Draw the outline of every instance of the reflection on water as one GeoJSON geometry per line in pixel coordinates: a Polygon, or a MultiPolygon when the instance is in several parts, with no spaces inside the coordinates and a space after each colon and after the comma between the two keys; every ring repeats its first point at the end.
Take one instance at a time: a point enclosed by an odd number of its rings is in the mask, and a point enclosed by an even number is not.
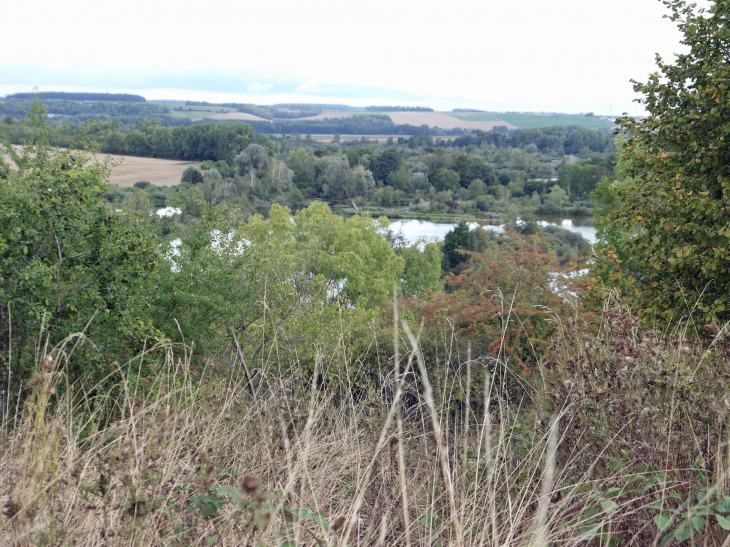
{"type": "MultiPolygon", "coordinates": [[[[396,233],[401,232],[408,241],[415,242],[422,237],[432,241],[438,241],[443,240],[446,234],[454,228],[457,224],[417,220],[391,220],[390,229],[396,233]]],[[[538,223],[542,226],[552,225],[557,226],[581,235],[592,244],[596,242],[596,228],[592,226],[590,216],[576,219],[555,217],[539,217],[538,223]]],[[[483,229],[498,231],[503,230],[504,225],[484,225],[483,229]]],[[[476,228],[478,224],[472,224],[472,229],[476,228]]]]}

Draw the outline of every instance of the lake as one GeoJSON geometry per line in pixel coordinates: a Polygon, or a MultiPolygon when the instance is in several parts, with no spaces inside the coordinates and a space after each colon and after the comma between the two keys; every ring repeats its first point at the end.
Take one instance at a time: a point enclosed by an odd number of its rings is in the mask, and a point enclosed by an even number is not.
{"type": "MultiPolygon", "coordinates": [[[[417,220],[402,220],[391,220],[390,227],[395,233],[402,232],[407,240],[414,242],[423,237],[433,240],[443,240],[446,234],[454,228],[457,224],[417,220]]],[[[552,225],[557,226],[581,235],[592,244],[596,242],[596,229],[592,224],[592,217],[575,217],[571,218],[539,216],[537,222],[542,226],[552,225]]],[[[504,225],[483,225],[483,229],[499,231],[503,230],[504,225]]]]}

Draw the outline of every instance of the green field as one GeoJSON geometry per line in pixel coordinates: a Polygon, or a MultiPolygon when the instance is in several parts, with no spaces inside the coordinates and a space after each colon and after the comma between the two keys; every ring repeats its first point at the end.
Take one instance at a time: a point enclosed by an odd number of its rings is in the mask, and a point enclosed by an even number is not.
{"type": "Polygon", "coordinates": [[[614,127],[613,123],[604,121],[596,117],[588,117],[581,115],[557,114],[551,114],[547,115],[537,114],[507,113],[503,114],[496,114],[497,118],[513,125],[521,129],[552,126],[578,126],[584,128],[590,128],[601,129],[614,127]]]}
{"type": "Polygon", "coordinates": [[[213,106],[189,106],[179,103],[157,103],[164,107],[169,108],[169,115],[181,118],[198,119],[206,117],[214,114],[230,112],[236,112],[237,110],[229,107],[213,106]],[[185,110],[179,111],[173,109],[180,107],[185,110]],[[193,110],[186,110],[189,108],[193,110]]]}
{"type": "Polygon", "coordinates": [[[559,114],[502,113],[471,112],[448,113],[455,118],[467,121],[503,121],[513,125],[521,129],[552,126],[577,126],[585,128],[611,128],[614,124],[607,122],[596,117],[588,117],[581,115],[559,114]]]}
{"type": "Polygon", "coordinates": [[[482,112],[448,112],[448,114],[458,119],[466,121],[501,121],[502,117],[498,115],[490,113],[482,112]]]}

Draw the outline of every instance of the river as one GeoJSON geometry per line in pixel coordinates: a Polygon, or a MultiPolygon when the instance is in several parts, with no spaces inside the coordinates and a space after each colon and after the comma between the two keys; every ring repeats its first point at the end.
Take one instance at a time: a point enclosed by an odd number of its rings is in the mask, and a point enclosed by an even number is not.
{"type": "MultiPolygon", "coordinates": [[[[443,240],[446,234],[454,228],[457,224],[417,220],[391,220],[390,227],[395,233],[402,232],[407,240],[414,242],[423,237],[432,240],[443,240]]],[[[596,229],[592,224],[592,217],[577,217],[569,218],[544,216],[546,217],[538,217],[538,224],[545,226],[550,225],[559,226],[570,231],[581,235],[593,245],[596,241],[596,229]]],[[[499,231],[503,229],[505,225],[483,225],[484,229],[499,231]]]]}

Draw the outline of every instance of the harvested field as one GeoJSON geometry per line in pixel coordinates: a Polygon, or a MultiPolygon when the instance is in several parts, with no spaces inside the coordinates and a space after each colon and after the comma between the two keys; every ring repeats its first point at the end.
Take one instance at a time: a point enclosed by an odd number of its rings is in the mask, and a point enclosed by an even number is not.
{"type": "MultiPolygon", "coordinates": [[[[208,116],[204,119],[223,120],[232,120],[255,121],[259,121],[270,122],[270,120],[246,113],[240,112],[232,112],[228,113],[221,113],[208,116]]],[[[308,118],[302,118],[305,119],[310,119],[308,118]]]]}
{"type": "Polygon", "coordinates": [[[147,181],[156,186],[172,186],[180,184],[180,179],[184,170],[191,165],[200,166],[200,162],[194,162],[142,157],[99,154],[93,154],[99,162],[110,156],[117,165],[112,168],[109,183],[124,187],[130,187],[139,181],[147,181]]]}
{"type": "Polygon", "coordinates": [[[296,119],[296,121],[306,121],[312,120],[333,119],[350,117],[357,112],[352,111],[332,110],[323,110],[321,113],[315,116],[311,116],[299,118],[296,119]]]}
{"type": "Polygon", "coordinates": [[[491,130],[494,126],[506,126],[513,129],[517,128],[516,126],[500,119],[490,120],[463,120],[455,117],[449,113],[433,112],[388,112],[388,114],[395,124],[408,124],[418,126],[425,124],[431,127],[439,127],[443,129],[463,128],[468,129],[479,129],[487,131],[491,130]]]}
{"type": "MultiPolygon", "coordinates": [[[[128,156],[114,156],[112,158],[122,163],[113,168],[110,177],[110,183],[123,187],[129,187],[140,181],[149,181],[152,185],[163,186],[173,186],[179,184],[183,171],[190,165],[200,166],[200,162],[189,162],[177,160],[128,156]]],[[[100,154],[96,156],[101,160],[106,155],[100,154]]]]}

